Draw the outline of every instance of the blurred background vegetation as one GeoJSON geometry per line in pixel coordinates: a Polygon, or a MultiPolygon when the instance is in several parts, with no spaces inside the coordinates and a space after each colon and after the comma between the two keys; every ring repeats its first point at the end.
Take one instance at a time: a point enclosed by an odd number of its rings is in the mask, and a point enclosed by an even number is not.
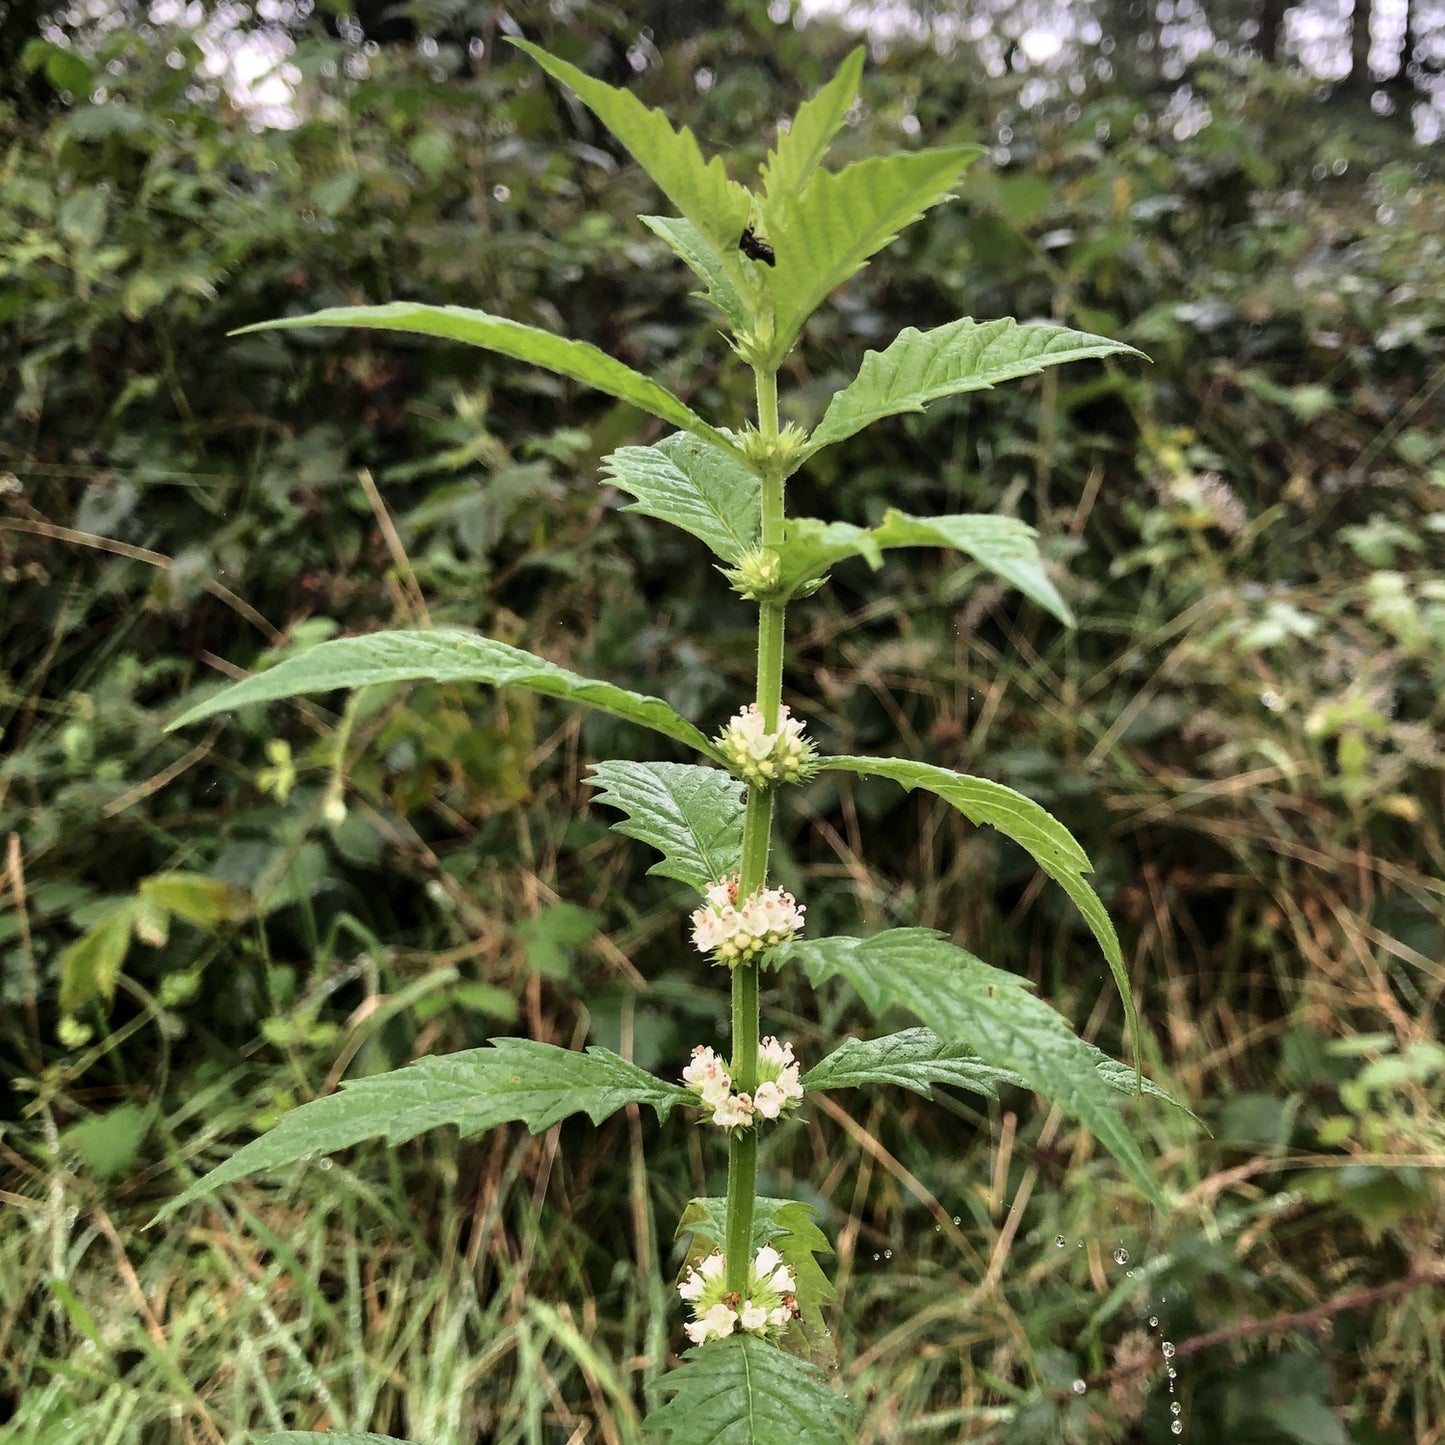
{"type": "MultiPolygon", "coordinates": [[[[596,1040],[668,1074],[727,1025],[717,980],[685,944],[684,897],[589,806],[582,765],[656,742],[522,695],[427,686],[248,712],[191,734],[163,733],[182,696],[326,636],[388,625],[464,624],[669,701],[712,729],[750,690],[751,620],[689,539],[622,511],[597,462],[653,424],[567,384],[463,348],[352,333],[225,338],[233,326],[325,305],[410,298],[467,304],[592,340],[726,421],[752,390],[665,248],[634,219],[660,201],[590,119],[501,41],[519,31],[664,107],[749,177],[777,125],[856,42],[846,23],[787,5],[420,2],[314,15],[287,5],[0,2],[0,1186],[0,1442],[215,1445],[263,1427],[375,1429],[433,1444],[636,1441],[645,1388],[680,1342],[671,1230],[690,1195],[721,1192],[723,1152],[680,1119],[367,1149],[227,1191],[161,1232],[141,1228],[160,1202],[290,1106],[353,1076],[511,1031],[574,1046],[596,1040]]],[[[787,365],[793,417],[809,424],[869,345],[965,314],[1058,320],[1132,341],[1153,365],[1081,366],[862,433],[796,481],[797,509],[865,523],[893,504],[915,512],[1000,508],[1035,523],[1082,625],[1074,634],[946,555],[847,567],[796,609],[786,695],[832,750],[891,751],[1000,778],[1053,808],[1089,849],[1130,958],[1147,1026],[1147,1070],[1188,1097],[1213,1134],[1130,1105],[1176,1210],[1157,1218],[1090,1144],[1033,1099],[841,1094],[767,1137],[763,1188],[812,1202],[837,1249],[840,1363],[870,1441],[1165,1441],[1419,1445],[1445,1440],[1444,1048],[1445,206],[1438,151],[1445,14],[1424,4],[1000,4],[885,8],[868,19],[871,67],[839,156],[979,139],[993,164],[834,298],[787,365]]],[[[927,924],[1029,977],[1101,1045],[1120,1050],[1120,1012],[1083,926],[1019,851],[928,800],[830,778],[788,799],[778,859],[818,932],[927,924]]],[[[807,1060],[867,1021],[846,997],[779,977],[764,1009],[807,1060]]]]}

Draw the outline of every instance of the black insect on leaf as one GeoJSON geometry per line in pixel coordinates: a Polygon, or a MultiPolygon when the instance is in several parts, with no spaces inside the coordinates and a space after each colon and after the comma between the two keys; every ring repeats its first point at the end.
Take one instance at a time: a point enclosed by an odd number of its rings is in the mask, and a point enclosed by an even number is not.
{"type": "Polygon", "coordinates": [[[750,259],[773,267],[776,262],[775,252],[772,246],[757,236],[751,223],[744,230],[738,244],[739,249],[750,259]]]}

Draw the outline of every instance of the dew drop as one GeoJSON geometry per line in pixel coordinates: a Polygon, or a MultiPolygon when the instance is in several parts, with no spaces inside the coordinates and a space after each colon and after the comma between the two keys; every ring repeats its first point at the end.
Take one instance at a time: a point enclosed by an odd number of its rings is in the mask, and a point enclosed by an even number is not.
{"type": "Polygon", "coordinates": [[[872,1257],[874,1262],[878,1262],[880,1258],[879,1254],[875,1252],[872,1257]]]}
{"type": "Polygon", "coordinates": [[[960,1225],[961,1221],[961,1216],[954,1215],[952,1221],[955,1226],[960,1225]]]}
{"type": "Polygon", "coordinates": [[[1180,1415],[1182,1411],[1182,1405],[1177,1401],[1171,1402],[1170,1409],[1171,1413],[1176,1416],[1180,1415]]]}
{"type": "Polygon", "coordinates": [[[884,1251],[884,1260],[891,1260],[893,1253],[891,1249],[889,1249],[884,1251]]]}
{"type": "Polygon", "coordinates": [[[318,1161],[318,1168],[323,1171],[329,1171],[333,1166],[333,1162],[330,1158],[324,1157],[318,1161]]]}
{"type": "Polygon", "coordinates": [[[1184,1427],[1181,1421],[1176,1419],[1171,1426],[1171,1433],[1178,1437],[1184,1433],[1184,1427]]]}
{"type": "Polygon", "coordinates": [[[1132,1279],[1135,1273],[1132,1269],[1126,1271],[1126,1277],[1132,1279]]]}
{"type": "Polygon", "coordinates": [[[1121,1245],[1114,1253],[1113,1257],[1116,1263],[1120,1265],[1124,1265],[1128,1263],[1130,1257],[1128,1251],[1121,1245]]]}
{"type": "Polygon", "coordinates": [[[1055,1241],[1056,1248],[1064,1248],[1067,1242],[1065,1237],[1062,1235],[1057,1235],[1055,1241]]]}
{"type": "Polygon", "coordinates": [[[1150,1316],[1148,1323],[1150,1328],[1154,1329],[1158,1327],[1159,1322],[1157,1316],[1150,1316]]]}
{"type": "Polygon", "coordinates": [[[1168,1378],[1172,1381],[1177,1378],[1177,1370],[1171,1366],[1168,1371],[1168,1378]]]}
{"type": "Polygon", "coordinates": [[[1087,1389],[1086,1382],[1082,1379],[1075,1379],[1072,1386],[1073,1392],[1077,1395],[1081,1396],[1085,1394],[1087,1389]]]}
{"type": "Polygon", "coordinates": [[[1176,1347],[1171,1341],[1164,1341],[1161,1345],[1161,1349],[1163,1356],[1167,1361],[1175,1357],[1176,1347]]]}
{"type": "Polygon", "coordinates": [[[510,199],[511,195],[510,189],[505,185],[499,184],[493,187],[492,194],[494,200],[499,203],[505,203],[510,199]]]}

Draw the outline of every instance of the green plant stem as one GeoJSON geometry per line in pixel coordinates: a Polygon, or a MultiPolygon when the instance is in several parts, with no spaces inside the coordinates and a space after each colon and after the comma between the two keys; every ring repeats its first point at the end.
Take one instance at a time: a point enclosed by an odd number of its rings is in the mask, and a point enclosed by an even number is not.
{"type": "MultiPolygon", "coordinates": [[[[727,1287],[740,1293],[746,1289],[750,1263],[757,1169],[757,1131],[755,1127],[733,1131],[730,1137],[724,1249],[727,1287]]],[[[755,964],[741,964],[732,973],[732,1057],[730,1070],[736,1089],[750,1094],[756,1087],[760,1028],[759,971],[755,964]]],[[[764,602],[759,609],[756,702],[768,730],[776,731],[781,698],[785,604],[764,602]]],[[[746,805],[738,896],[746,897],[765,885],[775,792],[770,788],[750,788],[746,805]]],[[[773,547],[783,540],[784,479],[779,468],[769,467],[762,479],[761,543],[773,547]]],[[[765,437],[778,436],[776,374],[770,371],[756,372],[759,432],[765,437]]]]}

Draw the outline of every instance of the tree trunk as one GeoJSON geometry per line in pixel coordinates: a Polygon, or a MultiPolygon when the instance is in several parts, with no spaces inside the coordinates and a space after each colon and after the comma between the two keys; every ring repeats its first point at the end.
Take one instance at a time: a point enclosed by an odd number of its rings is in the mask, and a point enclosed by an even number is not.
{"type": "Polygon", "coordinates": [[[1257,40],[1260,56],[1266,63],[1275,64],[1279,57],[1279,44],[1281,37],[1286,0],[1262,0],[1257,40]]]}
{"type": "Polygon", "coordinates": [[[1373,0],[1354,0],[1350,41],[1351,63],[1346,85],[1349,89],[1358,93],[1367,93],[1372,85],[1369,61],[1373,0]]]}

